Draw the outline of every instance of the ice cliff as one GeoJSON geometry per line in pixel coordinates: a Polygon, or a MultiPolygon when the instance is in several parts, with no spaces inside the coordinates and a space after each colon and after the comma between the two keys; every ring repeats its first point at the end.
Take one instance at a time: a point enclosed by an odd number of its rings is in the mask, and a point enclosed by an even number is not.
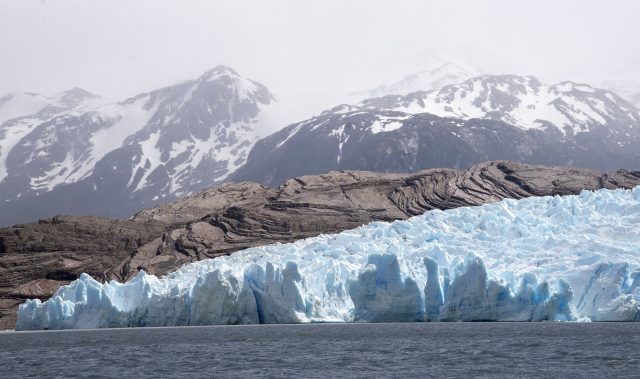
{"type": "Polygon", "coordinates": [[[563,197],[539,197],[443,211],[431,211],[408,220],[390,223],[376,222],[334,235],[324,235],[287,244],[278,244],[244,250],[226,257],[191,263],[162,278],[143,273],[125,284],[113,281],[103,284],[86,275],[62,288],[49,301],[30,300],[20,306],[16,330],[115,327],[269,323],[423,321],[568,321],[581,320],[604,321],[640,321],[640,186],[632,190],[604,190],[563,197]]]}

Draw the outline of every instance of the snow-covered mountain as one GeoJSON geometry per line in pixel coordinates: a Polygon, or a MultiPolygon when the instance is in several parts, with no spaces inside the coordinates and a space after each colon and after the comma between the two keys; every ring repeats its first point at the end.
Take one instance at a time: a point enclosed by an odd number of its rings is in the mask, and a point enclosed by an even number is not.
{"type": "MultiPolygon", "coordinates": [[[[0,101],[0,189],[12,168],[11,151],[21,150],[20,145],[24,142],[28,142],[32,133],[43,134],[36,130],[43,125],[48,125],[51,120],[62,115],[83,112],[100,104],[101,97],[79,88],[74,88],[47,98],[39,94],[25,93],[14,93],[4,96],[0,101]]],[[[43,149],[47,146],[41,145],[37,154],[47,154],[43,149]]],[[[48,130],[46,133],[51,136],[48,130]]]]}
{"type": "MultiPolygon", "coordinates": [[[[230,68],[219,66],[197,79],[137,97],[128,101],[126,105],[136,109],[141,105],[148,110],[142,123],[128,123],[142,126],[137,131],[125,139],[123,145],[110,153],[101,166],[110,166],[121,175],[128,179],[126,185],[133,194],[144,193],[153,193],[152,198],[188,194],[196,190],[205,188],[221,181],[245,162],[249,151],[259,138],[266,136],[268,127],[262,123],[261,114],[274,100],[272,94],[259,83],[243,78],[230,68]]],[[[95,142],[109,140],[105,135],[93,136],[95,142]]]]}
{"type": "Polygon", "coordinates": [[[459,84],[445,86],[437,90],[415,92],[405,96],[396,96],[392,95],[363,101],[361,105],[369,108],[395,110],[413,114],[426,112],[443,117],[453,117],[462,119],[483,118],[503,121],[523,129],[542,129],[555,128],[565,135],[574,135],[600,127],[606,127],[612,132],[626,134],[638,125],[640,118],[637,109],[612,92],[595,88],[585,84],[579,84],[568,81],[552,85],[545,85],[535,78],[528,76],[502,75],[498,76],[486,75],[469,79],[459,84]]]}
{"type": "Polygon", "coordinates": [[[487,160],[504,159],[537,164],[565,164],[607,170],[618,168],[640,168],[640,116],[635,108],[613,93],[581,84],[566,82],[548,86],[531,77],[507,76],[482,76],[436,90],[415,92],[405,96],[393,95],[365,100],[355,105],[338,106],[311,119],[292,125],[258,142],[250,154],[247,164],[233,175],[232,180],[252,180],[271,185],[277,185],[287,178],[308,174],[316,174],[332,170],[353,169],[400,172],[439,167],[462,168],[487,160]]]}
{"type": "MultiPolygon", "coordinates": [[[[274,101],[274,97],[263,85],[242,77],[229,67],[219,66],[195,79],[139,95],[119,103],[99,106],[91,109],[71,109],[45,117],[12,119],[1,125],[5,138],[0,138],[0,146],[5,145],[1,153],[4,174],[0,179],[0,199],[9,207],[29,206],[47,199],[37,217],[55,213],[93,213],[122,216],[132,213],[132,206],[140,209],[161,200],[174,198],[217,184],[244,163],[253,144],[270,130],[261,117],[274,101]],[[69,199],[66,207],[60,196],[69,199]],[[102,199],[111,197],[114,204],[102,199]]],[[[13,213],[22,215],[31,213],[11,208],[13,213]]]]}
{"type": "Polygon", "coordinates": [[[389,95],[405,95],[417,91],[438,89],[448,85],[460,83],[470,78],[482,74],[477,69],[463,66],[450,62],[446,62],[432,69],[423,70],[407,76],[401,80],[393,84],[379,86],[373,89],[357,92],[350,94],[352,98],[358,100],[389,95]]]}

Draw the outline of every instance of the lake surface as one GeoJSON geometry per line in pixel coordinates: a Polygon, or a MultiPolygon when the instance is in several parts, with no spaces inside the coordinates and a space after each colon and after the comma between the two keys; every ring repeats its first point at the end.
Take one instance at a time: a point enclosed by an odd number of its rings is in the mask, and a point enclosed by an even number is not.
{"type": "Polygon", "coordinates": [[[640,376],[640,323],[407,323],[403,324],[326,324],[117,329],[73,331],[15,332],[0,333],[0,378],[25,377],[222,377],[347,377],[593,377],[640,376]]]}

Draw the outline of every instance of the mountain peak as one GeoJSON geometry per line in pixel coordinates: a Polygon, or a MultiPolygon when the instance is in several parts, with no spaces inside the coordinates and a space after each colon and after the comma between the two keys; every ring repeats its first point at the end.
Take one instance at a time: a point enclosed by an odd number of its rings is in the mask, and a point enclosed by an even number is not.
{"type": "Polygon", "coordinates": [[[205,72],[200,78],[201,79],[207,81],[214,80],[218,78],[223,76],[236,77],[241,77],[235,70],[228,66],[223,65],[219,65],[205,72]]]}
{"type": "Polygon", "coordinates": [[[60,94],[69,95],[74,95],[83,96],[89,98],[97,98],[101,96],[99,96],[79,87],[73,87],[72,89],[61,92],[60,94]]]}
{"type": "Polygon", "coordinates": [[[388,95],[406,95],[413,92],[420,91],[426,91],[438,89],[448,85],[460,83],[472,77],[480,74],[478,70],[469,69],[452,62],[448,61],[427,68],[423,70],[404,77],[404,78],[397,82],[389,85],[382,85],[370,90],[352,93],[356,98],[363,99],[388,95]]]}
{"type": "Polygon", "coordinates": [[[59,93],[52,97],[55,99],[55,100],[64,105],[70,106],[74,106],[79,104],[84,101],[89,100],[95,100],[101,97],[88,91],[78,87],[73,88],[59,93]]]}

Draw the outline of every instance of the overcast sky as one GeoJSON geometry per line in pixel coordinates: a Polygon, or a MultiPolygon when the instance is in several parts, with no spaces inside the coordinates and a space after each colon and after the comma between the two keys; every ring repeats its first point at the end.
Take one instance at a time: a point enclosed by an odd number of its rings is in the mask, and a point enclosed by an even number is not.
{"type": "Polygon", "coordinates": [[[454,57],[492,70],[535,75],[548,82],[564,79],[598,82],[608,76],[617,75],[640,81],[640,1],[589,1],[585,0],[485,1],[417,1],[327,0],[255,1],[74,0],[0,0],[0,94],[16,90],[39,92],[47,95],[76,86],[115,100],[195,77],[218,64],[232,65],[240,74],[263,83],[275,93],[297,91],[343,92],[369,88],[398,80],[433,63],[433,56],[454,57]]]}

